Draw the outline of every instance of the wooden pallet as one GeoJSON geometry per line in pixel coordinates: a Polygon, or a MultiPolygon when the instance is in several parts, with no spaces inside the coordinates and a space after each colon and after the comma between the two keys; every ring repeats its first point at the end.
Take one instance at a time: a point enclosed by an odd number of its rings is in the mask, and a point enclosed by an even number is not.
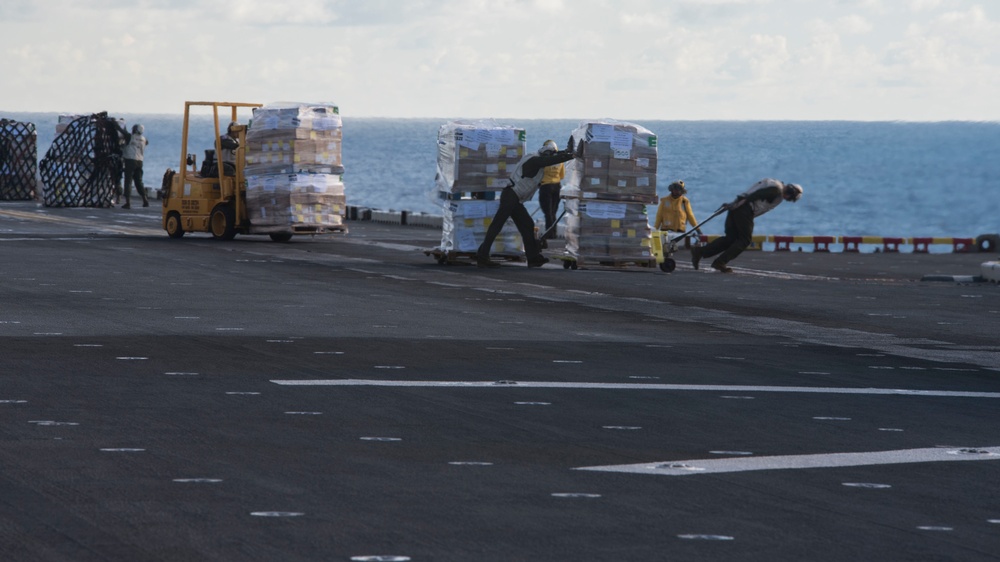
{"type": "Polygon", "coordinates": [[[630,267],[651,268],[657,268],[657,261],[655,257],[628,258],[618,258],[606,256],[579,256],[563,255],[553,257],[562,261],[564,269],[625,269],[630,267]]]}
{"type": "MultiPolygon", "coordinates": [[[[450,265],[459,264],[476,265],[476,252],[463,252],[452,250],[443,250],[439,248],[434,248],[424,251],[425,255],[434,257],[440,265],[450,265]]],[[[522,262],[526,259],[523,254],[505,253],[495,253],[490,256],[494,261],[501,261],[522,262]]]]}

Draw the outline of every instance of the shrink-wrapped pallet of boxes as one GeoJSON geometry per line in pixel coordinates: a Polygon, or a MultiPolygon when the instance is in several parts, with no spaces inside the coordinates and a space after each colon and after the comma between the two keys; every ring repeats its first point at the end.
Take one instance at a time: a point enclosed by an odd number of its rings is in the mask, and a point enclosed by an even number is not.
{"type": "Polygon", "coordinates": [[[344,185],[340,176],[325,174],[277,174],[273,175],[247,177],[247,207],[251,224],[258,226],[283,226],[292,225],[334,227],[343,227],[346,206],[344,185]]]}
{"type": "Polygon", "coordinates": [[[439,191],[448,194],[456,194],[499,191],[508,185],[509,173],[525,153],[525,129],[501,125],[493,120],[454,121],[441,126],[438,134],[437,187],[439,191]]]}
{"type": "MultiPolygon", "coordinates": [[[[453,200],[448,202],[443,217],[443,235],[440,249],[445,252],[476,253],[499,205],[499,200],[453,200]]],[[[507,254],[514,255],[522,252],[523,243],[517,229],[511,225],[506,225],[494,242],[491,254],[507,254]]]]}
{"type": "Polygon", "coordinates": [[[336,104],[305,104],[284,102],[264,106],[255,110],[251,125],[246,134],[247,211],[253,227],[292,227],[293,231],[320,232],[327,230],[345,230],[344,218],[346,211],[342,156],[342,121],[336,104]]]}
{"type": "Polygon", "coordinates": [[[255,110],[252,124],[246,135],[246,175],[259,175],[301,173],[318,173],[339,175],[344,173],[342,158],[342,120],[337,106],[326,104],[306,104],[280,103],[265,106],[255,110]]]}
{"type": "MultiPolygon", "coordinates": [[[[526,132],[523,128],[505,125],[491,120],[451,121],[439,128],[437,143],[437,169],[435,188],[437,198],[442,200],[443,228],[441,246],[433,251],[442,263],[460,257],[473,257],[484,237],[498,206],[499,192],[510,184],[509,175],[525,153],[526,132]]],[[[509,259],[523,259],[523,244],[515,226],[509,221],[504,226],[492,249],[492,255],[509,259]]]]}
{"type": "Polygon", "coordinates": [[[658,156],[656,135],[640,125],[611,120],[582,123],[572,134],[575,143],[583,143],[582,156],[567,164],[567,182],[562,191],[567,212],[566,247],[567,254],[578,261],[621,263],[628,261],[650,266],[655,261],[650,252],[650,231],[647,220],[645,205],[657,203],[656,178],[658,156]]]}
{"type": "Polygon", "coordinates": [[[644,204],[593,199],[566,199],[564,203],[567,212],[566,235],[566,248],[572,255],[582,258],[593,258],[597,261],[645,261],[650,258],[649,243],[650,233],[644,204]]]}

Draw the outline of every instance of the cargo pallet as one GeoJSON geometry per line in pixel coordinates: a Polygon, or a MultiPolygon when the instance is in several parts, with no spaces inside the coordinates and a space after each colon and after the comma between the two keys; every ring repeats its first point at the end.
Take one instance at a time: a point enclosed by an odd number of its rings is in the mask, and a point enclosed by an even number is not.
{"type": "Polygon", "coordinates": [[[652,268],[657,267],[657,261],[655,257],[635,258],[620,258],[585,256],[562,255],[553,257],[563,262],[563,268],[572,270],[594,268],[624,269],[630,266],[646,268],[652,268]]]}
{"type": "MultiPolygon", "coordinates": [[[[476,252],[463,252],[452,250],[443,250],[439,248],[424,250],[425,255],[434,257],[439,265],[450,265],[463,263],[468,264],[476,264],[476,252]]],[[[504,253],[495,253],[490,256],[492,260],[519,262],[525,261],[524,254],[504,253]]]]}

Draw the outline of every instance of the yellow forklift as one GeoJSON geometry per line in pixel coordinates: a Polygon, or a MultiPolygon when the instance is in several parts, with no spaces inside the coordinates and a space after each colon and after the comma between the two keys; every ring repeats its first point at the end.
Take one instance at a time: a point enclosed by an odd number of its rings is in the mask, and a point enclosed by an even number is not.
{"type": "Polygon", "coordinates": [[[209,232],[215,239],[230,240],[238,234],[268,234],[273,241],[286,242],[294,236],[291,227],[254,227],[250,224],[246,207],[245,154],[247,125],[238,122],[240,108],[252,110],[263,106],[259,103],[218,102],[197,102],[187,101],[185,105],[182,138],[180,171],[172,174],[168,170],[163,188],[162,225],[170,238],[181,238],[186,232],[209,232]],[[215,135],[214,151],[206,151],[206,160],[199,171],[196,157],[188,153],[189,127],[192,108],[210,107],[214,116],[215,135]],[[229,117],[225,134],[237,140],[240,145],[235,150],[235,161],[231,163],[223,161],[223,130],[220,125],[220,112],[229,117]]]}

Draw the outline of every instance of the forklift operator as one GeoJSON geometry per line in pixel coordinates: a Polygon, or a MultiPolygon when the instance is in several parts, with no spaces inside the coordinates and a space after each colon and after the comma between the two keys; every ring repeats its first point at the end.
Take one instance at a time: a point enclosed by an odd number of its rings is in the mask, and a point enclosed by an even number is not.
{"type": "Polygon", "coordinates": [[[222,152],[220,159],[223,165],[225,176],[235,176],[236,166],[236,150],[240,147],[239,138],[240,125],[233,120],[229,125],[226,133],[220,137],[220,141],[222,152]]]}

